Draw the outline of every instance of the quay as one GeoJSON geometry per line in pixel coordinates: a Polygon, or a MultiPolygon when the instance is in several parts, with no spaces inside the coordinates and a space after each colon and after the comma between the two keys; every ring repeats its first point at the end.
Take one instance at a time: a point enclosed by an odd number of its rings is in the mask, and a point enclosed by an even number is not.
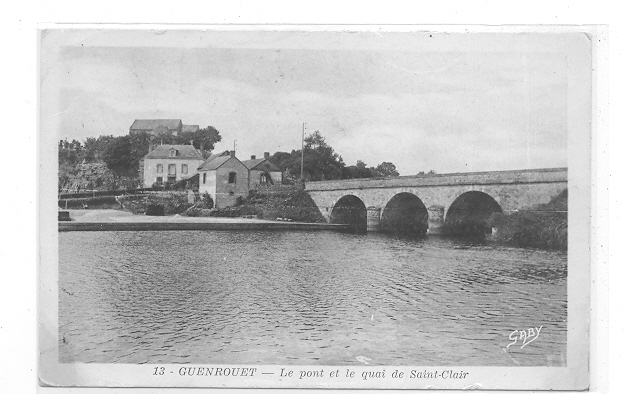
{"type": "Polygon", "coordinates": [[[351,231],[353,226],[345,224],[308,223],[299,222],[275,221],[257,219],[235,218],[201,217],[187,217],[178,215],[172,216],[154,216],[134,215],[128,212],[112,210],[69,210],[71,221],[58,221],[58,232],[81,231],[174,231],[207,230],[231,230],[235,231],[252,230],[320,231],[351,231]]]}

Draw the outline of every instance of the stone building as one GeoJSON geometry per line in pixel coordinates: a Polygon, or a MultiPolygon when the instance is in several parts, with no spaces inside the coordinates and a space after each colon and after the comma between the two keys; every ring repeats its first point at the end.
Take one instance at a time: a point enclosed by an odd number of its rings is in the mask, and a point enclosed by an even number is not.
{"type": "Polygon", "coordinates": [[[227,151],[216,154],[213,154],[201,164],[198,169],[199,179],[199,194],[209,193],[214,202],[214,208],[219,209],[235,205],[237,198],[240,197],[244,198],[248,196],[249,190],[249,170],[235,155],[235,151],[227,151]]]}
{"type": "Polygon", "coordinates": [[[143,177],[144,187],[150,187],[154,184],[161,185],[165,183],[174,183],[189,178],[198,173],[198,168],[204,161],[202,154],[191,145],[158,145],[145,156],[143,160],[143,177]]]}
{"type": "Polygon", "coordinates": [[[170,134],[176,136],[183,132],[195,132],[199,130],[199,125],[186,125],[182,123],[181,119],[135,119],[129,130],[130,135],[136,134],[141,132],[145,132],[152,135],[170,134]]]}
{"type": "Polygon", "coordinates": [[[250,160],[242,161],[249,170],[249,190],[257,190],[259,186],[266,186],[282,184],[282,172],[276,165],[269,161],[269,152],[264,152],[264,158],[256,159],[256,155],[252,155],[250,160]]]}
{"type": "Polygon", "coordinates": [[[183,123],[182,128],[182,132],[195,132],[199,130],[199,125],[184,125],[183,123]]]}
{"type": "Polygon", "coordinates": [[[183,131],[183,125],[181,119],[135,119],[129,130],[130,135],[136,134],[142,132],[146,132],[152,135],[157,135],[165,133],[169,133],[173,135],[177,135],[183,131]]]}

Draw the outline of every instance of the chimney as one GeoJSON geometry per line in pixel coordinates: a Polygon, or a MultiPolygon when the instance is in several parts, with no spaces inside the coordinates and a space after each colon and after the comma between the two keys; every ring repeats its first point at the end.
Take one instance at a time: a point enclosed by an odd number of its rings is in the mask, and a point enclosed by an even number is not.
{"type": "Polygon", "coordinates": [[[256,159],[256,155],[251,155],[251,159],[254,160],[256,159]]]}
{"type": "Polygon", "coordinates": [[[270,153],[268,152],[264,152],[264,157],[265,159],[269,159],[270,155],[270,153]]]}
{"type": "Polygon", "coordinates": [[[235,155],[235,151],[233,150],[231,151],[230,152],[230,156],[233,157],[237,157],[235,155]]]}

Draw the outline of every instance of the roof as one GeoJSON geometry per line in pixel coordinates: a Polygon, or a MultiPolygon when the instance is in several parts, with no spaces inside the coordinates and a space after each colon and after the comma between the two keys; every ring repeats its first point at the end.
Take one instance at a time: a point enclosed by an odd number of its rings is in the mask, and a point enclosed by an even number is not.
{"type": "Polygon", "coordinates": [[[220,156],[222,157],[217,157],[212,160],[207,160],[203,163],[202,163],[198,169],[199,170],[209,171],[218,169],[218,168],[230,159],[233,157],[231,156],[220,156]]]}
{"type": "Polygon", "coordinates": [[[201,154],[191,145],[157,145],[155,149],[149,152],[145,157],[147,159],[195,159],[202,160],[203,158],[201,154]],[[170,149],[175,149],[178,151],[175,157],[170,157],[170,149]]]}
{"type": "Polygon", "coordinates": [[[185,132],[194,132],[199,130],[199,125],[182,125],[182,131],[185,132]]]}
{"type": "Polygon", "coordinates": [[[219,153],[214,153],[209,156],[204,162],[202,165],[207,163],[213,160],[218,157],[228,156],[229,158],[230,154],[230,151],[227,150],[219,153]]]}
{"type": "Polygon", "coordinates": [[[133,123],[130,128],[130,130],[152,130],[161,125],[169,129],[178,129],[182,123],[181,119],[135,119],[133,123]]]}
{"type": "Polygon", "coordinates": [[[186,185],[187,184],[190,182],[191,183],[198,182],[199,180],[199,174],[197,173],[192,176],[187,178],[183,178],[179,180],[176,182],[176,186],[186,185]]]}
{"type": "Polygon", "coordinates": [[[220,167],[230,159],[234,159],[236,161],[240,163],[244,166],[244,165],[239,159],[234,156],[231,156],[231,152],[226,150],[226,151],[214,154],[213,154],[207,159],[199,166],[198,170],[202,170],[206,171],[215,170],[220,167]]]}
{"type": "Polygon", "coordinates": [[[278,167],[267,159],[263,158],[258,159],[252,159],[243,161],[243,164],[250,170],[254,169],[268,171],[282,171],[278,167]]]}

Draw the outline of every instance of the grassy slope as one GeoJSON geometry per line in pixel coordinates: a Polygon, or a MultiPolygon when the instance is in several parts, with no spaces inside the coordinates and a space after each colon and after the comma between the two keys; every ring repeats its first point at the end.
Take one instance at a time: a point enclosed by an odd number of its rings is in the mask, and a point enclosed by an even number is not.
{"type": "Polygon", "coordinates": [[[567,190],[564,190],[562,193],[552,199],[549,203],[538,206],[533,210],[521,211],[509,215],[499,214],[495,215],[492,222],[493,226],[497,228],[498,232],[496,238],[503,242],[522,247],[531,247],[563,250],[567,250],[567,190]]]}
{"type": "Polygon", "coordinates": [[[236,216],[255,215],[259,218],[273,220],[279,218],[289,219],[293,221],[313,223],[326,222],[312,199],[306,191],[297,190],[267,194],[258,194],[244,199],[241,204],[231,208],[213,212],[213,216],[236,216]]]}

